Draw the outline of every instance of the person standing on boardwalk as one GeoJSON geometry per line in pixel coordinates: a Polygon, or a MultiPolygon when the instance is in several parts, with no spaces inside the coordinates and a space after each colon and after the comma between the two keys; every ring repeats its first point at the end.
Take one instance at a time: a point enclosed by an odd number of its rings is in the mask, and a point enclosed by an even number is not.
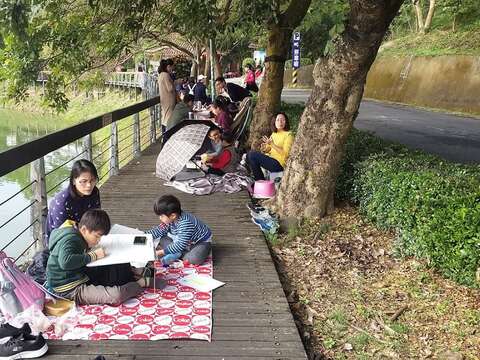
{"type": "Polygon", "coordinates": [[[175,88],[174,84],[172,80],[171,74],[173,70],[173,61],[170,59],[162,59],[160,63],[158,80],[159,88],[160,102],[162,114],[161,125],[162,123],[162,133],[166,130],[167,124],[169,119],[172,114],[175,107],[176,101],[176,95],[175,88]]]}

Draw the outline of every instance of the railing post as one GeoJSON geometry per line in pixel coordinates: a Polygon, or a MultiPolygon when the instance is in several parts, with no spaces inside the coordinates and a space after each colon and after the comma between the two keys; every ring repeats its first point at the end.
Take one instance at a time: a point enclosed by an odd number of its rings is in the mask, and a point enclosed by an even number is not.
{"type": "Polygon", "coordinates": [[[92,135],[91,133],[87,135],[86,135],[83,140],[83,145],[85,153],[85,158],[91,162],[93,161],[92,146],[92,135]]]}
{"type": "Polygon", "coordinates": [[[156,142],[156,124],[154,110],[154,106],[153,106],[149,108],[150,120],[150,144],[152,144],[156,142]]]}
{"type": "Polygon", "coordinates": [[[117,124],[118,123],[114,122],[111,125],[111,133],[110,142],[111,146],[110,151],[110,176],[118,175],[119,169],[118,148],[118,131],[117,124]]]}
{"type": "Polygon", "coordinates": [[[140,120],[139,113],[135,113],[133,116],[134,121],[133,132],[133,154],[134,158],[136,158],[140,157],[141,153],[141,148],[140,127],[140,120]]]}
{"type": "Polygon", "coordinates": [[[48,210],[46,185],[45,170],[44,158],[42,157],[31,163],[31,173],[30,175],[32,183],[33,199],[36,200],[31,209],[31,219],[36,221],[32,228],[32,235],[36,242],[35,249],[37,251],[42,250],[44,246],[44,224],[46,220],[48,210]]]}

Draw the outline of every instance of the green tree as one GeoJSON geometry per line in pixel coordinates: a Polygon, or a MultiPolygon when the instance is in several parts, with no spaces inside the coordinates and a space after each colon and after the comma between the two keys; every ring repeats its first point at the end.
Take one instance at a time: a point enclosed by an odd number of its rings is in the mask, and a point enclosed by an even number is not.
{"type": "Polygon", "coordinates": [[[339,172],[340,164],[345,148],[345,142],[356,118],[362,97],[367,74],[375,58],[389,25],[398,12],[403,0],[349,0],[349,10],[345,23],[345,30],[334,39],[331,51],[317,60],[313,73],[314,83],[312,94],[302,115],[295,139],[276,200],[277,211],[283,216],[303,217],[322,216],[333,210],[333,200],[336,178],[339,172]]]}
{"type": "Polygon", "coordinates": [[[327,43],[343,27],[348,6],[346,0],[313,0],[311,5],[307,12],[306,16],[296,30],[301,33],[301,45],[302,57],[316,59],[323,55],[327,43]]]}

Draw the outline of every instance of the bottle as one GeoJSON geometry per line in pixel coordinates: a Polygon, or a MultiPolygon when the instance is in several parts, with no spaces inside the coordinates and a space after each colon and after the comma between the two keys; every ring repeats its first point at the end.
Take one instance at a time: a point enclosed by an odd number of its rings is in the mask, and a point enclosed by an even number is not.
{"type": "Polygon", "coordinates": [[[188,118],[189,120],[193,120],[194,118],[193,112],[189,112],[188,114],[188,118]]]}

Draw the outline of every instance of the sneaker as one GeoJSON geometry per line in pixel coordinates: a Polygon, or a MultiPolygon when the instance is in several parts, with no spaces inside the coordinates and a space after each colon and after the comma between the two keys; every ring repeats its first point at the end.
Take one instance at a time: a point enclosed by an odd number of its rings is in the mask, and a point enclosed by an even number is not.
{"type": "Polygon", "coordinates": [[[28,323],[24,323],[22,327],[21,328],[17,328],[13,326],[8,323],[4,323],[0,325],[0,343],[8,341],[8,338],[18,336],[22,334],[31,334],[31,329],[28,323]]]}
{"type": "Polygon", "coordinates": [[[264,220],[262,219],[252,218],[253,223],[254,223],[264,232],[272,232],[276,231],[277,227],[278,227],[276,223],[272,221],[264,220]]]}
{"type": "Polygon", "coordinates": [[[249,203],[246,204],[247,208],[252,212],[261,212],[266,210],[268,210],[261,206],[255,205],[249,202],[249,203]]]}
{"type": "Polygon", "coordinates": [[[39,335],[35,336],[27,334],[21,334],[15,337],[13,337],[4,344],[0,345],[0,360],[28,359],[33,358],[37,358],[43,356],[48,350],[48,346],[44,338],[41,333],[39,335]]]}

